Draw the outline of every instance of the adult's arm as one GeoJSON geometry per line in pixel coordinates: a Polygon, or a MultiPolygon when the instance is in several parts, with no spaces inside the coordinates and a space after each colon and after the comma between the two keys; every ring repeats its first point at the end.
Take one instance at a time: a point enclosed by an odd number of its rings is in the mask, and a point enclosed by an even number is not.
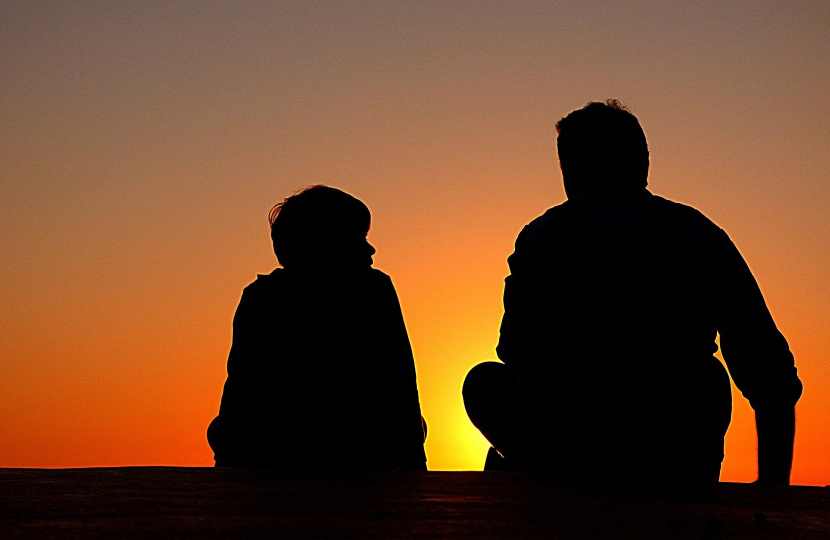
{"type": "Polygon", "coordinates": [[[526,271],[526,246],[527,228],[524,228],[517,238],[514,251],[508,258],[508,265],[511,273],[506,277],[503,297],[504,313],[501,324],[499,340],[496,350],[499,359],[506,364],[516,367],[522,362],[521,356],[523,349],[525,332],[524,309],[521,293],[526,271]]]}
{"type": "Polygon", "coordinates": [[[793,454],[793,444],[795,432],[795,408],[783,406],[779,408],[766,410],[756,410],[756,426],[758,438],[758,455],[759,483],[782,484],[789,485],[793,454]]]}
{"type": "Polygon", "coordinates": [[[717,273],[718,328],[723,355],[735,383],[755,410],[758,441],[758,458],[759,482],[788,484],[792,465],[795,428],[795,405],[802,393],[802,384],[798,377],[793,358],[786,340],[776,326],[751,271],[735,246],[723,231],[717,230],[715,266],[717,273]]]}

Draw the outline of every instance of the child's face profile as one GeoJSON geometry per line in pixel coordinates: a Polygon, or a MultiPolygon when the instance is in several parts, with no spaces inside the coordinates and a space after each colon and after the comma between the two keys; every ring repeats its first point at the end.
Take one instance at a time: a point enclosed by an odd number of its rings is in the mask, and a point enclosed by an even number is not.
{"type": "Polygon", "coordinates": [[[366,237],[364,237],[352,244],[348,245],[344,245],[339,255],[341,262],[351,265],[362,266],[373,266],[373,256],[377,250],[371,245],[366,237]]]}
{"type": "Polygon", "coordinates": [[[364,239],[365,251],[368,264],[370,267],[373,263],[373,256],[376,252],[376,250],[368,241],[368,239],[364,239]]]}
{"type": "Polygon", "coordinates": [[[340,266],[372,266],[375,249],[368,241],[367,236],[371,221],[370,213],[365,204],[347,193],[334,188],[319,185],[307,188],[272,208],[269,218],[272,226],[271,235],[275,253],[280,263],[285,267],[304,268],[340,266]]]}

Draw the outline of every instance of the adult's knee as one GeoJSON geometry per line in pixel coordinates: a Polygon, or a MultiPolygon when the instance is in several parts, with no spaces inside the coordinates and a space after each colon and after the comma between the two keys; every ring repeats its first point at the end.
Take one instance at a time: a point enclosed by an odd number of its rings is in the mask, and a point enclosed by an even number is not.
{"type": "Polygon", "coordinates": [[[491,442],[495,433],[500,432],[507,411],[515,397],[516,378],[511,368],[501,363],[489,361],[477,365],[470,370],[465,379],[462,389],[463,398],[466,411],[471,421],[491,442]]]}
{"type": "Polygon", "coordinates": [[[491,361],[487,361],[474,366],[468,373],[464,381],[462,392],[466,402],[468,398],[477,399],[483,396],[491,396],[495,393],[500,392],[504,386],[505,379],[510,377],[510,370],[506,365],[499,362],[491,361]]]}

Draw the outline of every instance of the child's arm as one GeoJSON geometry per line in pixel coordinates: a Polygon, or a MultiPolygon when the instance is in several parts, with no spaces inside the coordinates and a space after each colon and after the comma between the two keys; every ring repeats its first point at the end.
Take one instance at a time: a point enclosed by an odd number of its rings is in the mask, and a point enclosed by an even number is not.
{"type": "Polygon", "coordinates": [[[384,345],[392,368],[393,380],[388,382],[393,385],[390,395],[395,396],[396,410],[393,419],[400,428],[395,430],[398,434],[397,445],[400,449],[399,462],[403,469],[424,469],[426,458],[423,447],[426,435],[425,424],[421,414],[414,359],[399,300],[393,285],[387,275],[385,279],[382,298],[383,312],[381,320],[385,321],[386,328],[381,334],[384,338],[384,345]]]}
{"type": "Polygon", "coordinates": [[[254,342],[257,332],[253,327],[258,321],[257,294],[246,287],[243,293],[233,319],[232,343],[227,364],[228,375],[224,385],[219,414],[212,424],[209,433],[211,445],[216,455],[217,463],[241,465],[251,458],[251,448],[258,445],[250,439],[252,433],[250,412],[257,408],[252,398],[257,394],[251,391],[251,384],[256,382],[256,375],[252,360],[257,347],[254,342]]]}

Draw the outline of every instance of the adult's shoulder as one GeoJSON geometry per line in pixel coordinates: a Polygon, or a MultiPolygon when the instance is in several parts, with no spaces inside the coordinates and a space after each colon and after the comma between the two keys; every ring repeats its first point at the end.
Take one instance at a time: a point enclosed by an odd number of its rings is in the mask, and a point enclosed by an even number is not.
{"type": "Polygon", "coordinates": [[[541,242],[548,236],[549,231],[554,230],[568,223],[573,217],[573,205],[571,201],[566,201],[550,208],[523,227],[517,239],[516,243],[517,247],[524,244],[531,244],[541,242]]]}
{"type": "Polygon", "coordinates": [[[557,226],[567,222],[572,213],[572,205],[569,200],[562,203],[547,209],[542,215],[534,219],[522,228],[522,230],[519,234],[520,239],[525,239],[540,235],[546,230],[557,226]]]}
{"type": "Polygon", "coordinates": [[[527,230],[534,230],[543,228],[560,223],[569,219],[573,214],[573,209],[574,205],[572,201],[566,201],[548,209],[541,215],[534,219],[523,228],[527,230]]]}
{"type": "Polygon", "coordinates": [[[696,208],[689,205],[667,199],[658,195],[651,194],[650,199],[651,203],[657,208],[659,212],[665,219],[678,222],[690,227],[709,234],[722,233],[722,229],[702,212],[696,208]]]}

